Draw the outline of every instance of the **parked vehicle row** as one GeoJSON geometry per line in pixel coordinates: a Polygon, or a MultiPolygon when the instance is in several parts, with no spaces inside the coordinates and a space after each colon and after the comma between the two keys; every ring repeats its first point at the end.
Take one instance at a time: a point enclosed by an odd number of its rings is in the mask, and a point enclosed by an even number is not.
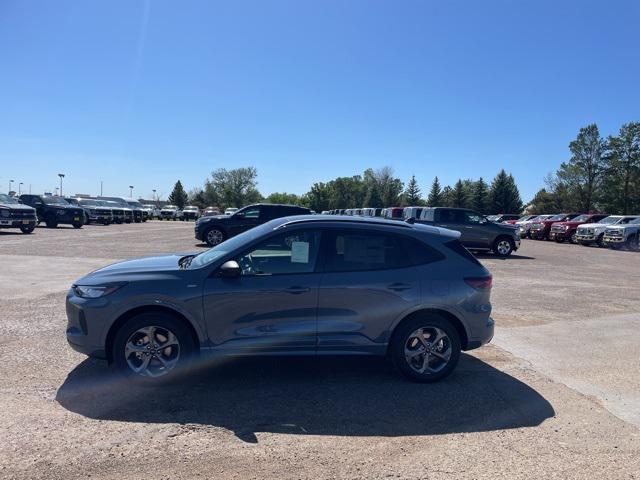
{"type": "Polygon", "coordinates": [[[20,229],[23,234],[31,234],[37,225],[37,219],[36,210],[32,207],[23,204],[16,198],[8,195],[0,193],[0,228],[15,228],[20,229]]]}
{"type": "Polygon", "coordinates": [[[640,250],[640,215],[614,215],[583,213],[574,213],[550,215],[541,215],[520,222],[516,222],[522,238],[529,238],[539,240],[549,240],[561,243],[567,241],[571,243],[585,245],[596,245],[600,247],[620,248],[624,247],[635,250],[640,250]]]}

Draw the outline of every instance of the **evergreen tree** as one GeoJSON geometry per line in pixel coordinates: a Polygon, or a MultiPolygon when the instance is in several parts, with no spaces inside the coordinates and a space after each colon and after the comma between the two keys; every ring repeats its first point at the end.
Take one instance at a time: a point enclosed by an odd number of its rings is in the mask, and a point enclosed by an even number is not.
{"type": "Polygon", "coordinates": [[[405,191],[403,196],[406,204],[410,206],[418,206],[422,204],[422,200],[420,194],[421,192],[417,182],[414,175],[412,175],[411,179],[408,183],[405,191]]]}
{"type": "Polygon", "coordinates": [[[489,192],[488,186],[481,176],[478,181],[474,182],[472,189],[471,198],[471,204],[474,209],[480,213],[484,214],[488,212],[487,211],[489,200],[488,196],[489,192]]]}
{"type": "Polygon", "coordinates": [[[465,187],[462,180],[458,180],[455,185],[452,192],[452,206],[458,208],[465,208],[466,206],[467,196],[465,187]]]}
{"type": "Polygon", "coordinates": [[[491,204],[491,213],[520,213],[522,209],[522,203],[519,192],[512,175],[507,174],[503,168],[496,176],[492,182],[490,194],[491,204]]]}
{"type": "Polygon", "coordinates": [[[183,209],[187,202],[188,196],[183,187],[180,180],[178,180],[175,185],[172,192],[168,198],[168,202],[171,204],[176,205],[179,209],[183,209]]]}
{"type": "Polygon", "coordinates": [[[445,186],[442,190],[441,199],[440,204],[437,206],[452,207],[454,203],[453,196],[453,189],[449,186],[445,186]]]}
{"type": "Polygon", "coordinates": [[[618,212],[624,214],[628,214],[639,207],[638,189],[640,181],[640,123],[632,122],[622,126],[618,136],[609,138],[607,142],[607,152],[606,157],[607,165],[602,196],[605,204],[605,210],[611,212],[618,212]]]}
{"type": "Polygon", "coordinates": [[[427,205],[431,207],[443,206],[443,202],[444,198],[440,183],[438,177],[436,176],[433,181],[428,197],[427,201],[427,205]]]}

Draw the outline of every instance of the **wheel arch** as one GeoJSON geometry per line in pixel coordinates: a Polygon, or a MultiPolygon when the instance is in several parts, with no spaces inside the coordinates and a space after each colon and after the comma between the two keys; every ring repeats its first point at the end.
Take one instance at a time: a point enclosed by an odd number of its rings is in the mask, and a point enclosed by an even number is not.
{"type": "Polygon", "coordinates": [[[403,324],[416,318],[428,318],[432,316],[438,316],[450,322],[457,332],[460,338],[460,342],[462,350],[466,350],[468,345],[468,334],[463,324],[457,316],[450,312],[444,309],[436,307],[426,307],[412,312],[408,314],[395,324],[389,337],[389,341],[387,345],[387,353],[392,344],[395,336],[403,324]]]}
{"type": "Polygon", "coordinates": [[[105,345],[105,354],[109,363],[113,362],[112,354],[113,344],[117,331],[129,320],[135,316],[142,313],[159,312],[171,315],[182,323],[183,323],[192,336],[196,350],[198,353],[202,344],[196,329],[189,319],[180,312],[166,305],[143,305],[132,308],[121,314],[110,327],[106,336],[105,345]]]}

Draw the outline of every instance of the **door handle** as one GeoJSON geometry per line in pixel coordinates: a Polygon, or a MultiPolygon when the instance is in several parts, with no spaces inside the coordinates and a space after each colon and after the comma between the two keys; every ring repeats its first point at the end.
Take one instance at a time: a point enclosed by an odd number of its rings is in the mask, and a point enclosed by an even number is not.
{"type": "Polygon", "coordinates": [[[413,287],[413,285],[412,284],[397,282],[395,283],[389,284],[387,288],[394,291],[402,291],[407,290],[413,287]]]}
{"type": "Polygon", "coordinates": [[[295,286],[291,286],[293,287],[286,288],[284,291],[287,293],[294,294],[298,294],[305,293],[310,291],[310,287],[295,286]]]}

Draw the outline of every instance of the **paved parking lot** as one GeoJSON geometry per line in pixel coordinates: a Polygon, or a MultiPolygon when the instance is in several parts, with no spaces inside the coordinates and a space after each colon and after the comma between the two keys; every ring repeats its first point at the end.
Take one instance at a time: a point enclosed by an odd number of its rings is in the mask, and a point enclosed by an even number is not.
{"type": "Polygon", "coordinates": [[[524,240],[520,252],[504,261],[484,254],[480,258],[494,274],[493,300],[497,331],[492,345],[464,355],[456,373],[436,386],[406,383],[381,359],[304,359],[236,360],[210,365],[187,384],[153,390],[128,388],[100,362],[90,360],[66,347],[64,297],[70,282],[88,271],[116,260],[156,253],[197,250],[192,223],[154,221],[139,225],[50,229],[39,228],[29,236],[0,231],[0,283],[2,314],[0,318],[0,478],[237,478],[465,478],[638,478],[640,474],[640,300],[640,254],[524,240]]]}

